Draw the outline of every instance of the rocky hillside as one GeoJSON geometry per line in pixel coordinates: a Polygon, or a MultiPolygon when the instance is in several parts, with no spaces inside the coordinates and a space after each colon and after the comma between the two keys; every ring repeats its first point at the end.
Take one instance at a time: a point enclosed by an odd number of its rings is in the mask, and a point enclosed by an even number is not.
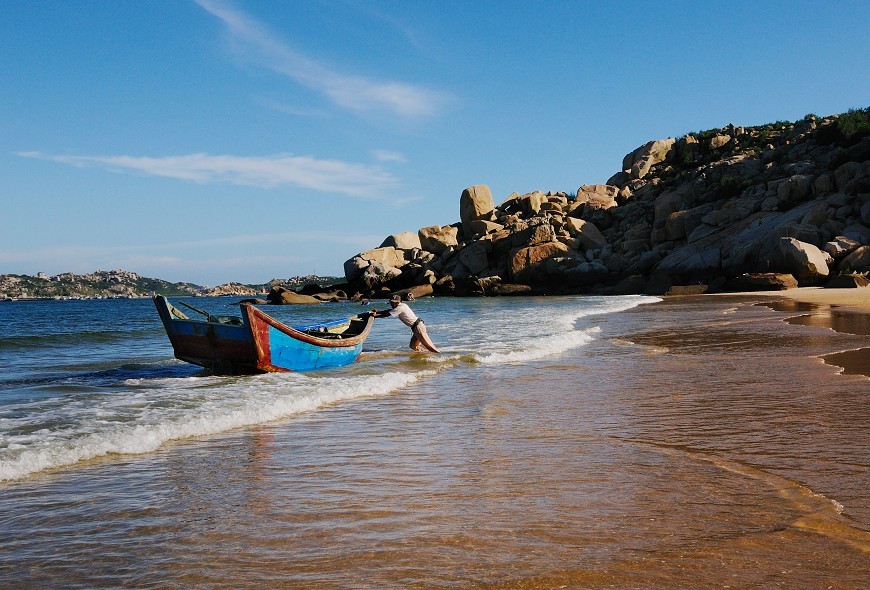
{"type": "Polygon", "coordinates": [[[822,118],[811,115],[795,123],[783,122],[754,127],[727,127],[646,143],[625,156],[620,170],[604,185],[582,185],[575,193],[538,191],[521,195],[514,193],[496,207],[487,185],[469,187],[460,194],[459,222],[447,226],[431,226],[387,237],[380,247],[356,255],[345,263],[346,290],[360,297],[379,297],[393,291],[412,290],[417,296],[429,293],[467,295],[526,293],[669,293],[822,285],[837,277],[838,284],[865,285],[870,257],[870,108],[822,118]]]}
{"type": "Polygon", "coordinates": [[[47,298],[121,298],[144,297],[157,293],[168,296],[253,296],[268,292],[273,286],[282,285],[291,288],[299,288],[309,284],[328,285],[339,281],[338,277],[298,276],[287,279],[274,279],[268,283],[260,285],[248,285],[236,283],[229,283],[214,287],[205,287],[190,283],[172,283],[159,279],[142,277],[132,271],[114,270],[80,275],[65,273],[49,277],[42,273],[36,276],[20,275],[0,275],[0,299],[47,298]]]}
{"type": "Polygon", "coordinates": [[[192,295],[200,291],[201,287],[187,283],[171,283],[158,279],[141,277],[135,273],[121,270],[113,271],[97,271],[93,273],[80,275],[65,273],[49,277],[42,273],[36,276],[20,275],[0,275],[0,298],[91,298],[102,297],[107,298],[136,297],[145,296],[155,292],[171,295],[192,295]]]}

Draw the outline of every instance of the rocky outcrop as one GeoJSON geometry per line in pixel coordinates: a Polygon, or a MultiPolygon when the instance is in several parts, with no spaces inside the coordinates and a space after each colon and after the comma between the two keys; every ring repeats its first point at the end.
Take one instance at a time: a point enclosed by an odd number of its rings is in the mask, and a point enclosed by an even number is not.
{"type": "Polygon", "coordinates": [[[822,285],[841,274],[870,272],[870,108],[841,115],[754,127],[729,127],[646,143],[625,156],[621,169],[604,184],[581,185],[574,193],[533,191],[525,194],[513,193],[495,207],[489,187],[477,184],[460,192],[458,224],[426,227],[415,232],[420,242],[390,236],[379,248],[356,255],[345,264],[348,291],[363,297],[426,285],[436,294],[481,295],[516,293],[676,293],[754,288],[789,288],[795,285],[822,285]]]}
{"type": "Polygon", "coordinates": [[[421,249],[421,243],[418,233],[412,232],[404,232],[399,234],[395,234],[387,237],[381,245],[381,247],[392,247],[401,250],[421,249]]]}
{"type": "Polygon", "coordinates": [[[655,165],[668,160],[674,150],[676,140],[670,137],[669,139],[652,141],[647,143],[625,156],[622,166],[623,170],[622,174],[626,175],[628,180],[641,179],[645,177],[655,165]]]}
{"type": "Polygon", "coordinates": [[[213,288],[204,288],[201,295],[206,296],[225,296],[229,295],[234,296],[252,296],[262,293],[262,289],[238,283],[227,283],[213,288]]]}
{"type": "Polygon", "coordinates": [[[421,249],[436,254],[441,254],[447,251],[452,251],[458,244],[458,226],[452,226],[443,227],[436,225],[420,229],[418,233],[419,240],[421,244],[421,249]]]}
{"type": "Polygon", "coordinates": [[[751,274],[747,273],[739,276],[733,279],[731,287],[737,291],[758,291],[785,290],[798,287],[798,283],[792,274],[766,273],[757,273],[751,274]]]}
{"type": "Polygon", "coordinates": [[[780,259],[779,264],[797,279],[799,283],[810,284],[820,283],[822,278],[827,277],[829,273],[828,263],[832,261],[830,255],[824,253],[815,246],[792,238],[782,237],[779,241],[779,251],[780,259]]]}
{"type": "Polygon", "coordinates": [[[316,304],[321,303],[321,300],[310,295],[301,294],[285,287],[275,286],[269,292],[266,299],[270,304],[280,305],[303,304],[316,304]]]}

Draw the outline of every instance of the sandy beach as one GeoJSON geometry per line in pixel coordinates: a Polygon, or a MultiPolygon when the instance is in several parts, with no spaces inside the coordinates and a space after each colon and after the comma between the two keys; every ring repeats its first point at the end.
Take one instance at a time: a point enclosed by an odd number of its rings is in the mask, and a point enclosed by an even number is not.
{"type": "Polygon", "coordinates": [[[856,288],[828,289],[820,287],[806,287],[802,288],[780,291],[768,291],[752,294],[760,294],[778,297],[783,297],[801,302],[833,306],[846,310],[852,310],[870,313],[870,288],[856,288]]]}

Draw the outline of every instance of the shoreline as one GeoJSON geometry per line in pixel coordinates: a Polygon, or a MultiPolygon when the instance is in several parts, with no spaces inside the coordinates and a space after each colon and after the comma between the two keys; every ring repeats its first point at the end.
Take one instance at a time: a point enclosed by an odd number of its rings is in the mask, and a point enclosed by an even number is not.
{"type": "MultiPolygon", "coordinates": [[[[780,312],[797,314],[783,319],[787,323],[794,325],[818,327],[829,329],[836,333],[863,336],[870,335],[870,288],[850,288],[832,289],[820,287],[803,287],[780,291],[760,291],[733,293],[703,294],[694,297],[710,297],[721,298],[725,297],[760,298],[760,303],[766,303],[773,309],[780,312]]],[[[870,347],[849,347],[819,356],[826,364],[842,368],[842,374],[862,375],[870,379],[870,347]]]]}
{"type": "MultiPolygon", "coordinates": [[[[800,288],[777,291],[765,291],[740,293],[740,295],[763,295],[777,297],[784,297],[799,302],[830,306],[859,313],[870,313],[870,288],[834,288],[812,287],[800,287],[800,288]]],[[[731,293],[726,295],[736,295],[736,293],[731,293]]]]}

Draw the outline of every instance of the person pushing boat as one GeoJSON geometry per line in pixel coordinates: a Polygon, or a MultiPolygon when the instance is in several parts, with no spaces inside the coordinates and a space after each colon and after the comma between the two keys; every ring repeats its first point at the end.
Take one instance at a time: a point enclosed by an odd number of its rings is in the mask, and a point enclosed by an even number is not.
{"type": "Polygon", "coordinates": [[[396,317],[406,325],[410,327],[412,331],[412,337],[409,345],[412,350],[417,351],[422,351],[426,349],[436,353],[440,353],[440,351],[431,340],[428,334],[424,321],[416,315],[407,303],[403,302],[401,296],[397,294],[392,296],[389,301],[391,309],[379,311],[374,309],[369,313],[376,317],[396,317]]]}

